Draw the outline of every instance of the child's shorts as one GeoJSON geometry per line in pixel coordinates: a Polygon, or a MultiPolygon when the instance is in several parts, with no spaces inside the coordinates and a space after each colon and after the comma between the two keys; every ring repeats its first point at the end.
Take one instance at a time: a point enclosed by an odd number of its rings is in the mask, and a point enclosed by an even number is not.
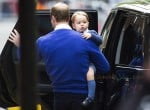
{"type": "Polygon", "coordinates": [[[96,69],[93,63],[90,63],[90,67],[94,70],[94,73],[96,73],[96,69]]]}

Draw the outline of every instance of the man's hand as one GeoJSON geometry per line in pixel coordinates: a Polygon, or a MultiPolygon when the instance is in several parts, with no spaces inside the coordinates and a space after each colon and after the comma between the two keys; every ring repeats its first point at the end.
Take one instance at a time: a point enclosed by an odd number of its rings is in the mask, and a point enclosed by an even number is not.
{"type": "Polygon", "coordinates": [[[15,28],[11,33],[8,39],[8,40],[18,47],[20,46],[20,34],[19,33],[15,28]]]}

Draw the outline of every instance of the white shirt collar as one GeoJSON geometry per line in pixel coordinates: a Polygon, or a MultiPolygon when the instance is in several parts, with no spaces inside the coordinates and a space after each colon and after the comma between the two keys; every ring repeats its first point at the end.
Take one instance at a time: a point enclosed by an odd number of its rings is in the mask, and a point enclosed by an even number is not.
{"type": "Polygon", "coordinates": [[[58,24],[55,28],[54,30],[63,29],[73,29],[67,24],[58,24]]]}
{"type": "Polygon", "coordinates": [[[87,29],[83,32],[88,32],[90,30],[87,29]]]}

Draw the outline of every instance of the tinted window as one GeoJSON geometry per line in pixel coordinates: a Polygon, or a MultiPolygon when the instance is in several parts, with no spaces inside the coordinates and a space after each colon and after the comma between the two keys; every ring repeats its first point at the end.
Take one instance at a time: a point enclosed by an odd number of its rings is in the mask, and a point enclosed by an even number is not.
{"type": "Polygon", "coordinates": [[[104,37],[104,44],[108,44],[107,45],[103,47],[106,47],[104,53],[111,65],[118,64],[124,64],[128,65],[137,55],[142,54],[143,48],[143,39],[144,21],[144,17],[139,15],[137,15],[134,13],[128,13],[124,11],[120,10],[121,11],[112,12],[108,18],[102,32],[102,36],[104,37]]]}
{"type": "Polygon", "coordinates": [[[112,26],[113,21],[115,17],[115,14],[117,13],[113,12],[111,14],[110,12],[110,16],[109,14],[107,21],[106,19],[106,24],[105,24],[101,33],[101,34],[103,38],[103,43],[101,47],[103,50],[105,48],[109,34],[112,26]]]}
{"type": "Polygon", "coordinates": [[[125,13],[124,14],[121,10],[120,12],[116,12],[115,11],[113,18],[112,22],[110,18],[110,24],[108,21],[109,21],[109,17],[106,23],[104,30],[103,29],[102,33],[104,40],[104,42],[105,44],[107,40],[107,45],[105,47],[104,51],[103,51],[105,55],[112,66],[114,64],[115,56],[116,56],[116,52],[118,44],[119,36],[120,38],[122,28],[125,22],[126,18],[124,15],[125,13]]]}
{"type": "Polygon", "coordinates": [[[128,17],[125,22],[123,28],[122,28],[119,40],[116,54],[116,59],[115,63],[118,64],[128,64],[126,65],[130,64],[131,61],[140,54],[141,56],[143,49],[143,32],[144,24],[144,20],[143,18],[139,16],[133,15],[129,14],[131,15],[125,15],[125,17],[128,16],[128,17]]]}
{"type": "Polygon", "coordinates": [[[43,16],[39,14],[35,17],[37,17],[37,21],[38,31],[38,36],[40,36],[46,34],[51,31],[53,30],[50,20],[50,16],[48,15],[43,15],[43,16]]]}

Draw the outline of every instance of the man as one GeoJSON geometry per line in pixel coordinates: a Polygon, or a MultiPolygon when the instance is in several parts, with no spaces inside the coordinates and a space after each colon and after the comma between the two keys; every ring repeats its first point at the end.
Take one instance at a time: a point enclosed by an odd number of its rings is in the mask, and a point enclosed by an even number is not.
{"type": "MultiPolygon", "coordinates": [[[[86,74],[88,70],[90,62],[92,62],[95,66],[98,73],[106,73],[109,71],[110,67],[108,62],[102,53],[96,45],[92,41],[88,40],[84,40],[81,36],[81,34],[71,29],[69,25],[69,16],[70,18],[69,12],[70,14],[68,5],[62,3],[58,3],[51,7],[51,21],[53,28],[54,26],[54,31],[50,32],[47,34],[37,39],[37,48],[39,56],[42,58],[45,64],[47,73],[49,77],[52,82],[51,84],[53,89],[54,95],[54,110],[82,110],[81,102],[84,100],[87,95],[88,91],[87,85],[86,74]]],[[[10,36],[9,40],[15,44],[15,38],[19,38],[15,35],[19,35],[18,31],[14,31],[10,36]]]]}

